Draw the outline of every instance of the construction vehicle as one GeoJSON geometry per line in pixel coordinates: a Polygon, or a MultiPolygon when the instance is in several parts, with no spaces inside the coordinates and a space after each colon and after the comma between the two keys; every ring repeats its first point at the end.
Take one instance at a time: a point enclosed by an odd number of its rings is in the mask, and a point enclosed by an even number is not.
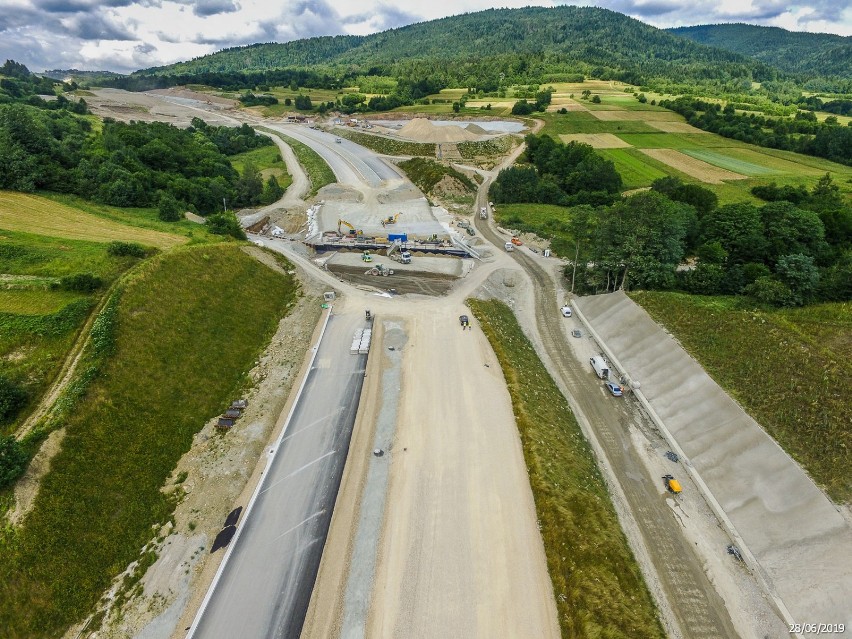
{"type": "Polygon", "coordinates": [[[338,224],[337,231],[339,235],[341,232],[341,226],[345,226],[349,228],[348,235],[354,237],[359,238],[363,238],[363,230],[358,230],[351,224],[345,220],[339,219],[338,224]]]}
{"type": "Polygon", "coordinates": [[[510,242],[506,242],[504,246],[504,247],[507,252],[511,252],[514,251],[514,245],[510,242]]]}
{"type": "Polygon", "coordinates": [[[392,259],[402,264],[411,264],[411,254],[409,251],[401,249],[401,242],[395,241],[388,250],[386,255],[392,259]]]}
{"type": "Polygon", "coordinates": [[[390,216],[386,218],[381,221],[383,227],[387,225],[391,225],[396,224],[398,217],[402,214],[400,213],[395,214],[397,215],[390,216]]]}
{"type": "Polygon", "coordinates": [[[667,490],[674,494],[678,494],[682,492],[682,489],[679,483],[671,474],[667,474],[662,477],[665,483],[667,490]]]}
{"type": "Polygon", "coordinates": [[[521,240],[516,236],[511,238],[511,243],[517,246],[521,246],[523,244],[521,240]]]}
{"type": "Polygon", "coordinates": [[[461,315],[459,318],[460,324],[463,330],[470,328],[470,323],[469,319],[467,315],[461,315]]]}
{"type": "Polygon", "coordinates": [[[362,261],[367,263],[372,262],[372,256],[369,251],[364,251],[362,255],[362,261]]]}
{"type": "Polygon", "coordinates": [[[373,318],[370,310],[368,308],[365,312],[365,320],[368,322],[372,322],[373,320],[373,318]]]}
{"type": "Polygon", "coordinates": [[[394,271],[386,267],[382,264],[376,264],[374,267],[366,271],[364,275],[384,276],[393,275],[394,271]]]}
{"type": "Polygon", "coordinates": [[[487,207],[483,206],[480,210],[480,219],[487,219],[488,216],[487,207]]]}

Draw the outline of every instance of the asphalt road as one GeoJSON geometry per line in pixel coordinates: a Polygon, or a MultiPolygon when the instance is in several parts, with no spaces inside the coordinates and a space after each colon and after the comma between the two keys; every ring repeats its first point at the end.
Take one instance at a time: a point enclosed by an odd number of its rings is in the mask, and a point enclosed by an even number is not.
{"type": "Polygon", "coordinates": [[[372,151],[343,138],[337,144],[335,135],[301,125],[290,124],[288,125],[267,125],[271,128],[307,145],[316,151],[329,165],[340,183],[360,190],[364,184],[374,188],[381,186],[384,181],[403,178],[398,171],[372,151]]]}
{"type": "Polygon", "coordinates": [[[191,637],[198,639],[244,638],[249,639],[295,639],[299,637],[318,570],[348,450],[362,385],[367,355],[351,355],[349,350],[354,330],[364,325],[361,316],[342,315],[331,317],[317,355],[274,460],[265,475],[250,513],[238,525],[243,527],[227,562],[191,637]]]}
{"type": "MultiPolygon", "coordinates": [[[[715,639],[738,636],[723,602],[706,575],[698,558],[683,535],[670,509],[660,497],[656,484],[658,478],[652,477],[634,452],[628,428],[633,418],[619,403],[601,401],[600,385],[585,366],[574,358],[562,330],[562,318],[556,311],[559,303],[553,280],[527,251],[521,248],[511,254],[529,274],[534,287],[537,309],[552,308],[554,312],[536,312],[536,328],[543,344],[556,368],[552,373],[559,376],[593,429],[627,501],[630,512],[636,523],[655,567],[663,590],[684,637],[695,639],[715,639]]],[[[493,231],[486,220],[480,220],[477,213],[474,219],[477,230],[500,250],[506,241],[493,231]]],[[[475,211],[487,204],[485,199],[490,178],[481,187],[475,211]]]]}

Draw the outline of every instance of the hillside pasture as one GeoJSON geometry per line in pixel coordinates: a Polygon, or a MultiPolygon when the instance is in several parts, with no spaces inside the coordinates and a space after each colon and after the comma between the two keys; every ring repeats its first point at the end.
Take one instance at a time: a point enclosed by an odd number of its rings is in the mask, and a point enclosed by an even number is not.
{"type": "Polygon", "coordinates": [[[594,148],[599,149],[605,149],[626,148],[631,146],[631,145],[615,135],[610,133],[600,133],[598,134],[562,134],[558,136],[563,142],[568,143],[574,141],[590,145],[594,148]]]}
{"type": "Polygon", "coordinates": [[[0,229],[38,234],[47,236],[99,242],[124,241],[136,242],[162,249],[167,249],[186,242],[187,237],[127,225],[87,213],[81,210],[40,196],[8,191],[0,191],[0,229]]]}
{"type": "Polygon", "coordinates": [[[700,181],[710,184],[720,184],[724,181],[746,179],[746,176],[714,166],[704,161],[693,158],[678,150],[670,149],[640,149],[643,153],[688,175],[700,181]]]}
{"type": "Polygon", "coordinates": [[[69,291],[44,289],[40,288],[29,288],[27,289],[0,289],[0,312],[22,315],[41,315],[55,313],[67,305],[75,301],[87,298],[83,294],[69,291]]]}

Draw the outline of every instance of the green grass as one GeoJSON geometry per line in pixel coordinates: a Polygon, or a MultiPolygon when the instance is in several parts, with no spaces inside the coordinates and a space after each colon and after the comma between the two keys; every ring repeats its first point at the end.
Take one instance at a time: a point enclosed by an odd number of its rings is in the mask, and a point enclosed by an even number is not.
{"type": "Polygon", "coordinates": [[[494,214],[496,222],[505,228],[533,233],[543,238],[551,240],[551,248],[556,255],[566,256],[573,253],[574,240],[567,225],[571,217],[570,208],[545,204],[501,204],[495,208],[494,214]]]}
{"type": "Polygon", "coordinates": [[[337,182],[336,178],[330,166],[313,149],[283,133],[262,127],[257,128],[277,136],[292,148],[299,162],[304,169],[311,183],[311,190],[305,197],[310,197],[316,194],[322,187],[337,182]]]}
{"type": "Polygon", "coordinates": [[[566,400],[549,375],[508,307],[497,301],[469,300],[470,306],[496,354],[506,379],[522,444],[556,601],[562,636],[579,638],[628,637],[632,639],[664,636],[652,599],[619,524],[615,511],[591,450],[566,400]]]}
{"type": "Polygon", "coordinates": [[[618,137],[636,148],[645,149],[667,148],[680,150],[690,148],[723,147],[732,147],[731,141],[716,135],[705,133],[665,133],[654,130],[655,132],[642,133],[630,132],[617,132],[618,137]]]}
{"type": "MultiPolygon", "coordinates": [[[[741,174],[751,176],[759,176],[770,175],[778,172],[774,169],[749,162],[743,159],[739,159],[723,153],[706,149],[684,149],[682,152],[692,157],[722,168],[741,174]]],[[[739,149],[733,149],[732,152],[737,153],[739,149]]]]}
{"type": "Polygon", "coordinates": [[[121,295],[115,319],[92,331],[95,348],[111,353],[91,377],[86,393],[63,420],[68,434],[42,483],[34,507],[21,529],[0,532],[0,626],[8,637],[58,636],[90,611],[113,578],[135,559],[151,537],[151,525],[167,521],[175,504],[159,491],[205,421],[222,410],[246,382],[246,372],[297,295],[294,281],[267,268],[230,243],[174,250],[141,264],[121,295]]]}
{"type": "Polygon", "coordinates": [[[503,135],[503,136],[481,141],[467,141],[458,143],[457,147],[460,154],[465,160],[493,160],[505,155],[517,146],[520,142],[519,137],[512,135],[503,135]]]}
{"type": "Polygon", "coordinates": [[[670,175],[669,167],[660,162],[649,157],[634,149],[627,148],[625,149],[598,149],[597,153],[606,158],[612,160],[617,171],[622,177],[626,190],[650,186],[654,180],[670,175]]]}
{"type": "Polygon", "coordinates": [[[476,192],[476,186],[470,178],[457,170],[433,160],[422,158],[414,158],[403,162],[398,165],[408,176],[415,185],[425,194],[429,194],[438,182],[448,176],[458,181],[468,190],[472,192],[476,192]]]}
{"type": "Polygon", "coordinates": [[[71,303],[88,297],[85,295],[69,291],[36,289],[0,289],[0,312],[21,315],[41,315],[54,313],[71,303]]]}
{"type": "Polygon", "coordinates": [[[557,139],[560,134],[583,133],[614,133],[623,138],[622,134],[659,134],[659,131],[642,121],[603,121],[596,118],[590,113],[573,111],[566,114],[550,113],[535,114],[535,118],[545,121],[545,125],[539,133],[551,135],[557,139]]]}
{"type": "Polygon", "coordinates": [[[347,139],[381,154],[396,156],[422,156],[435,158],[437,146],[433,143],[420,143],[394,139],[378,135],[372,135],[337,126],[332,133],[347,139]]]}
{"type": "Polygon", "coordinates": [[[739,402],[812,476],[838,502],[848,502],[852,496],[852,408],[845,390],[852,375],[852,307],[849,303],[828,304],[791,310],[765,311],[751,309],[735,298],[701,297],[675,293],[643,292],[630,294],[657,321],[667,328],[721,386],[739,402]]]}
{"type": "Polygon", "coordinates": [[[253,163],[260,172],[265,181],[271,176],[275,176],[280,186],[285,189],[292,183],[292,179],[287,170],[277,146],[273,145],[258,148],[239,154],[230,157],[230,162],[239,173],[243,174],[247,162],[253,163]]]}

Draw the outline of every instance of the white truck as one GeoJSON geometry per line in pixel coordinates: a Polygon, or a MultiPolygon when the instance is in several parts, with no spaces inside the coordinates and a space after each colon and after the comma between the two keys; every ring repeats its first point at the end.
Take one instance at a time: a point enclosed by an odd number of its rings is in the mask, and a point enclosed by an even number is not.
{"type": "Polygon", "coordinates": [[[594,370],[596,374],[599,378],[604,380],[608,379],[609,374],[609,370],[608,365],[605,359],[601,356],[595,356],[590,358],[590,363],[594,370]]]}
{"type": "Polygon", "coordinates": [[[480,219],[487,219],[488,215],[487,207],[483,206],[480,211],[480,219]]]}
{"type": "Polygon", "coordinates": [[[514,245],[510,242],[506,242],[504,247],[507,252],[511,252],[514,251],[514,245]]]}

